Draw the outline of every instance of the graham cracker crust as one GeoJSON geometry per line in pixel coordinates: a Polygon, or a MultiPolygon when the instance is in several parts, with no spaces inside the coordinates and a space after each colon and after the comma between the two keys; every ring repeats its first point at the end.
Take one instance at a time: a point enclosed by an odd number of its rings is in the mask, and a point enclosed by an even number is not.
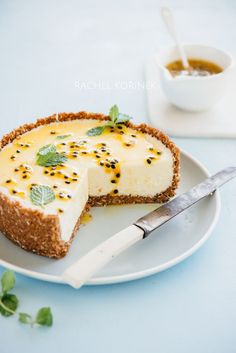
{"type": "Polygon", "coordinates": [[[67,253],[74,237],[81,224],[82,217],[89,211],[90,205],[87,203],[76,224],[72,233],[71,237],[68,242],[61,240],[60,235],[60,230],[59,217],[56,215],[46,215],[38,210],[25,208],[17,201],[10,200],[7,196],[0,192],[0,230],[7,238],[25,250],[44,256],[57,259],[64,257],[67,253]]]}
{"type": "MultiPolygon", "coordinates": [[[[180,154],[179,150],[169,138],[159,130],[145,124],[135,125],[129,121],[126,126],[138,131],[151,135],[159,140],[172,152],[173,160],[173,177],[171,186],[163,192],[152,197],[125,195],[114,196],[109,194],[97,197],[90,197],[80,217],[79,218],[69,241],[65,242],[61,240],[59,218],[57,215],[46,215],[38,210],[24,207],[19,201],[10,199],[4,194],[0,192],[0,231],[9,239],[24,249],[35,253],[41,255],[57,259],[64,257],[67,253],[74,237],[81,223],[81,219],[91,206],[115,205],[145,203],[162,203],[167,201],[175,195],[175,190],[177,189],[180,177],[179,173],[180,165],[180,154]]],[[[40,126],[55,122],[69,121],[83,119],[109,120],[107,115],[85,112],[78,113],[65,113],[55,114],[46,118],[38,119],[35,123],[25,124],[5,135],[0,142],[0,148],[2,148],[16,139],[23,134],[32,130],[40,126]]]]}

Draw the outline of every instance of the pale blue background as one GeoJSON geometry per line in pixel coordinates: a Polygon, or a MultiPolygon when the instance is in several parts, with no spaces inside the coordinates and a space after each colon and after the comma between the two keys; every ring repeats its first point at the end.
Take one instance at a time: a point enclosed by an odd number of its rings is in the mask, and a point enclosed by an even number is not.
{"type": "MultiPolygon", "coordinates": [[[[207,0],[189,1],[124,0],[54,1],[0,0],[0,77],[1,99],[0,109],[1,135],[23,122],[58,111],[70,111],[86,110],[106,112],[113,103],[117,103],[124,112],[136,117],[136,121],[147,120],[145,91],[141,89],[122,89],[116,86],[121,81],[144,82],[144,62],[157,48],[171,43],[158,14],[160,4],[169,4],[176,10],[177,20],[183,41],[211,44],[236,53],[236,1],[207,0]],[[99,89],[78,89],[75,85],[76,80],[84,81],[103,82],[103,87],[99,89]]],[[[21,299],[21,309],[34,313],[40,306],[52,306],[55,322],[51,329],[32,329],[17,322],[15,318],[0,318],[0,352],[5,353],[34,351],[34,353],[50,352],[111,353],[236,353],[236,224],[235,219],[236,186],[235,181],[222,188],[222,210],[219,222],[210,239],[195,255],[174,268],[149,278],[124,284],[98,287],[85,287],[78,291],[68,287],[33,280],[17,275],[17,286],[15,291],[21,299]]],[[[228,165],[236,164],[236,140],[205,140],[175,139],[178,145],[194,155],[213,172],[228,165]]]]}

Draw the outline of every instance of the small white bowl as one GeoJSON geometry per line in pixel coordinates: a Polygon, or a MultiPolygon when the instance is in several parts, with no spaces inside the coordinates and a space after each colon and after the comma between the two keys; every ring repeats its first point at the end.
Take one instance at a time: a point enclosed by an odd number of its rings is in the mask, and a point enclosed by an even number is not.
{"type": "Polygon", "coordinates": [[[214,75],[200,77],[186,76],[179,76],[173,77],[166,67],[167,64],[180,59],[178,53],[177,49],[174,45],[172,48],[162,51],[155,57],[159,68],[161,84],[167,98],[172,104],[182,109],[190,111],[203,111],[209,109],[223,97],[227,89],[228,83],[233,76],[231,71],[234,67],[234,63],[231,55],[221,50],[212,47],[201,45],[183,45],[188,58],[195,59],[200,59],[212,62],[220,66],[223,70],[222,72],[214,75]]]}

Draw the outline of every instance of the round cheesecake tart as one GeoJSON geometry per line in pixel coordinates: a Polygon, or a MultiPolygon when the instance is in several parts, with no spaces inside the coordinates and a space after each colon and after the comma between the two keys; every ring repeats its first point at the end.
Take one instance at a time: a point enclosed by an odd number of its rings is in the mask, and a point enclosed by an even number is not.
{"type": "Polygon", "coordinates": [[[169,138],[160,131],[145,124],[135,125],[129,121],[129,117],[119,114],[118,110],[111,109],[109,116],[85,112],[56,114],[43,119],[39,119],[36,123],[24,125],[4,136],[1,141],[0,162],[2,167],[0,175],[0,231],[15,243],[24,249],[45,256],[56,258],[60,258],[66,255],[83,216],[91,206],[101,206],[115,204],[148,203],[160,203],[165,202],[175,195],[179,180],[179,150],[169,138]]]}

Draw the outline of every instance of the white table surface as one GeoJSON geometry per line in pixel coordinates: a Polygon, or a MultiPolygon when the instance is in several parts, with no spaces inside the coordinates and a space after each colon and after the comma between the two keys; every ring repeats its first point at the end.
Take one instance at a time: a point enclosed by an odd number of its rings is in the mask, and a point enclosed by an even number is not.
{"type": "MultiPolygon", "coordinates": [[[[17,322],[15,318],[0,318],[0,353],[31,351],[35,353],[47,352],[118,353],[236,353],[236,327],[236,224],[235,220],[236,186],[234,181],[222,189],[222,209],[220,219],[212,237],[195,255],[172,269],[146,279],[118,285],[95,287],[85,287],[78,291],[66,286],[45,283],[17,275],[17,285],[15,291],[21,299],[21,309],[34,313],[40,306],[51,306],[54,316],[54,326],[49,329],[32,329],[17,322]]],[[[1,93],[0,116],[2,134],[21,124],[58,111],[73,111],[86,110],[106,112],[112,104],[117,103],[122,111],[135,117],[136,122],[147,121],[145,90],[141,87],[144,80],[144,65],[147,58],[163,45],[170,44],[170,40],[165,31],[159,15],[159,6],[165,2],[155,0],[85,1],[80,0],[58,1],[0,0],[0,83],[1,93]]],[[[236,1],[223,0],[177,1],[165,1],[176,11],[177,21],[181,36],[185,42],[205,43],[217,46],[236,53],[236,1]]],[[[176,143],[196,157],[214,172],[228,165],[236,164],[236,140],[175,139],[176,143]]]]}

